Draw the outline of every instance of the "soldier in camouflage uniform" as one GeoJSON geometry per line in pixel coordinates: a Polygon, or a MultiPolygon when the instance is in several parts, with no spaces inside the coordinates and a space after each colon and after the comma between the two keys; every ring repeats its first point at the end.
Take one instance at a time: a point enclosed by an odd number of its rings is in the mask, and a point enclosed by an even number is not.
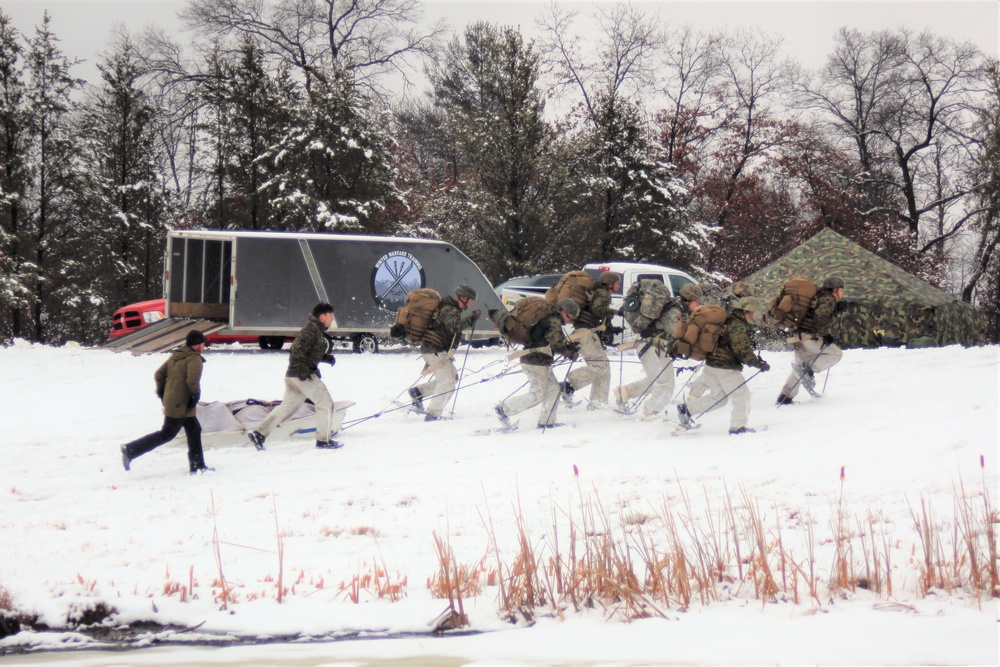
{"type": "Polygon", "coordinates": [[[334,310],[332,304],[321,302],[315,306],[307,323],[296,336],[289,353],[289,361],[285,377],[285,389],[281,404],[270,413],[248,436],[250,441],[257,449],[262,451],[267,437],[276,426],[296,412],[307,399],[311,400],[316,409],[316,448],[321,449],[339,449],[343,444],[330,439],[330,422],[333,400],[326,386],[322,381],[318,363],[323,362],[334,365],[335,359],[332,353],[332,340],[325,333],[332,323],[334,310]]]}
{"type": "Polygon", "coordinates": [[[687,400],[677,406],[680,423],[686,429],[694,428],[692,413],[702,413],[724,407],[732,397],[732,407],[729,431],[730,436],[754,431],[747,427],[750,406],[750,393],[742,372],[744,364],[766,371],[770,369],[769,365],[755,354],[748,335],[749,322],[753,319],[760,308],[760,302],[752,297],[742,297],[726,320],[724,333],[720,336],[716,349],[706,360],[705,365],[692,383],[687,400]]]}
{"type": "Polygon", "coordinates": [[[586,365],[572,370],[561,385],[562,396],[567,403],[571,402],[573,392],[591,384],[589,401],[592,406],[607,403],[610,389],[610,363],[599,332],[610,325],[610,319],[615,313],[611,306],[611,294],[621,290],[621,279],[617,273],[606,271],[599,275],[592,298],[586,307],[582,308],[574,323],[575,331],[580,333],[582,337],[576,339],[580,347],[580,353],[586,365]]]}
{"type": "Polygon", "coordinates": [[[579,348],[568,340],[563,331],[562,326],[573,322],[579,314],[579,306],[570,298],[559,300],[553,307],[553,314],[540,320],[531,331],[532,342],[525,347],[529,352],[521,357],[521,366],[530,384],[527,394],[506,399],[494,408],[503,428],[513,428],[508,418],[541,403],[537,428],[550,428],[558,425],[555,420],[560,391],[560,387],[551,368],[554,354],[559,353],[569,358],[575,358],[579,348]]]}
{"type": "Polygon", "coordinates": [[[678,323],[681,319],[698,306],[703,294],[701,288],[692,282],[681,287],[678,294],[679,298],[669,301],[658,318],[642,331],[638,355],[645,374],[642,379],[613,389],[618,407],[624,410],[629,399],[649,394],[643,409],[642,419],[646,420],[651,419],[666,406],[672,397],[674,385],[673,357],[668,353],[674,341],[678,323]]]}
{"type": "Polygon", "coordinates": [[[446,296],[442,298],[435,317],[428,326],[438,335],[431,337],[426,337],[422,340],[420,349],[427,371],[434,373],[430,380],[422,385],[410,388],[409,393],[414,407],[419,411],[424,411],[423,397],[432,396],[426,408],[425,421],[435,421],[441,418],[442,411],[458,381],[457,372],[453,360],[452,355],[460,340],[462,328],[472,327],[482,313],[478,309],[463,318],[461,312],[470,308],[477,296],[476,291],[470,285],[462,284],[455,289],[455,297],[446,296]]]}
{"type": "Polygon", "coordinates": [[[791,404],[797,394],[800,385],[805,386],[810,394],[815,395],[815,372],[820,372],[833,366],[841,360],[843,352],[830,332],[833,317],[843,296],[844,281],[837,276],[825,279],[815,298],[815,305],[809,309],[799,325],[799,329],[788,340],[793,345],[794,359],[791,372],[782,389],[776,402],[778,406],[791,404]]]}

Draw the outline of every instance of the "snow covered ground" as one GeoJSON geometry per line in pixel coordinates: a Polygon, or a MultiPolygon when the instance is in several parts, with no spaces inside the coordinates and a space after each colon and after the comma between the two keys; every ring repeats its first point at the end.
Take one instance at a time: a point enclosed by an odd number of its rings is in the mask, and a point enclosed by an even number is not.
{"type": "MultiPolygon", "coordinates": [[[[727,436],[728,407],[703,417],[701,429],[673,437],[675,418],[645,422],[606,410],[560,409],[565,427],[541,433],[533,428],[538,408],[523,414],[518,432],[475,436],[476,430],[497,425],[491,407],[525,381],[519,373],[482,383],[503,368],[503,349],[471,350],[466,363],[467,387],[458,394],[453,421],[429,423],[402,409],[343,430],[344,449],[318,452],[310,440],[269,441],[265,453],[245,446],[205,450],[214,474],[190,478],[183,448],[168,444],[122,471],[118,446],[158,427],[162,417],[150,376],[166,355],[136,356],[68,346],[53,348],[19,343],[0,350],[3,464],[0,468],[0,586],[14,595],[16,608],[57,629],[100,603],[115,610],[108,625],[150,621],[197,629],[140,637],[139,646],[166,639],[171,647],[96,653],[101,644],[80,634],[23,632],[0,640],[0,653],[26,647],[82,649],[70,654],[5,656],[7,664],[147,665],[162,664],[464,664],[998,664],[998,602],[964,589],[918,594],[922,545],[912,517],[929,511],[947,563],[954,551],[957,500],[981,510],[985,483],[994,507],[998,506],[998,348],[849,351],[829,375],[826,397],[778,409],[773,404],[790,362],[788,353],[763,353],[774,369],[751,381],[753,435],[727,436]],[[559,615],[540,608],[536,623],[509,624],[498,611],[498,587],[484,580],[483,594],[464,602],[474,634],[435,638],[427,625],[448,606],[427,588],[439,568],[434,536],[449,542],[458,564],[496,569],[488,521],[506,567],[516,558],[519,517],[540,557],[568,549],[570,519],[581,527],[581,506],[601,509],[611,528],[632,540],[638,529],[665,549],[664,508],[701,526],[733,504],[745,511],[747,498],[757,506],[771,549],[778,543],[804,563],[811,524],[820,600],[811,600],[801,579],[798,605],[787,592],[763,605],[749,584],[722,588],[718,601],[660,608],[664,615],[628,622],[599,608],[576,613],[567,602],[559,615]],[[863,567],[862,536],[871,525],[890,556],[893,596],[862,590],[832,593],[836,516],[849,516],[853,564],[863,567]],[[381,640],[197,648],[177,645],[221,635],[237,637],[327,637],[356,634],[381,640]],[[405,596],[393,603],[362,586],[356,605],[340,585],[382,569],[405,596]],[[237,596],[225,611],[217,597],[220,568],[237,596]],[[289,591],[279,605],[274,593],[279,570],[289,591]]],[[[336,400],[354,400],[346,422],[379,413],[417,377],[423,364],[412,350],[374,355],[342,354],[324,377],[336,400]]],[[[232,346],[208,350],[203,383],[204,400],[279,399],[287,355],[232,346]]],[[[641,372],[634,356],[612,366],[628,382],[641,372]]]]}

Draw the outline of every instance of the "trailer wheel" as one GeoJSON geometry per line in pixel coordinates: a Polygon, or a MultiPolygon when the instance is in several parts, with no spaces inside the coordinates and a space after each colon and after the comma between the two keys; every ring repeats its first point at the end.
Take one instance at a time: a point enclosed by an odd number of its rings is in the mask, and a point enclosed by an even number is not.
{"type": "Polygon", "coordinates": [[[372,333],[363,333],[355,336],[353,343],[353,348],[356,353],[378,353],[378,340],[372,333]]]}
{"type": "Polygon", "coordinates": [[[259,336],[258,343],[259,347],[264,350],[279,350],[284,346],[284,336],[259,336]]]}

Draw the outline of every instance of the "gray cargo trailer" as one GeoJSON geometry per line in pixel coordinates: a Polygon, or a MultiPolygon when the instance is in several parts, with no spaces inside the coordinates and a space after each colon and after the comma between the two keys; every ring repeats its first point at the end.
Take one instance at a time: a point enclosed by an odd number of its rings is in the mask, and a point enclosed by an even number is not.
{"type": "Polygon", "coordinates": [[[335,307],[335,320],[328,333],[335,338],[351,341],[356,351],[377,352],[379,340],[387,339],[397,311],[409,291],[427,286],[447,296],[461,282],[473,286],[479,295],[473,307],[483,312],[470,339],[480,342],[498,339],[499,333],[486,315],[488,310],[503,308],[498,296],[477,265],[450,243],[421,239],[331,234],[230,231],[173,231],[168,234],[164,275],[167,322],[181,319],[210,321],[225,325],[219,332],[282,338],[297,333],[318,301],[327,301],[335,307]]]}

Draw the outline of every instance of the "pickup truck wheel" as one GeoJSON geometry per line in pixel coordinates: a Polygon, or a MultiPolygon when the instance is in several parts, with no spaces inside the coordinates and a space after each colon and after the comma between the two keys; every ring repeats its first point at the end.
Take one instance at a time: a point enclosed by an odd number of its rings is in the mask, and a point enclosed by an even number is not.
{"type": "Polygon", "coordinates": [[[280,350],[284,344],[284,336],[261,336],[258,340],[259,347],[264,350],[280,350]]]}
{"type": "Polygon", "coordinates": [[[378,340],[372,333],[363,333],[355,336],[353,343],[353,348],[356,353],[378,353],[378,340]]]}

